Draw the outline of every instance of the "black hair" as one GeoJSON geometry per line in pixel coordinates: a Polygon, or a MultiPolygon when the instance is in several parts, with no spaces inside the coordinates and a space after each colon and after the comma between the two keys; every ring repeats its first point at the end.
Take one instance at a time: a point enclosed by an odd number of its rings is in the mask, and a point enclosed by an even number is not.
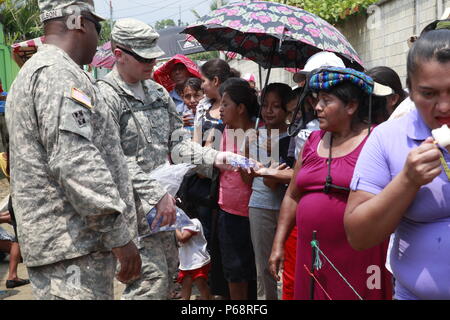
{"type": "Polygon", "coordinates": [[[287,101],[289,102],[299,98],[302,94],[304,89],[304,87],[297,87],[296,89],[292,90],[289,96],[287,101]]]}
{"type": "Polygon", "coordinates": [[[194,77],[192,77],[187,79],[183,87],[183,91],[186,87],[190,87],[196,91],[202,90],[201,87],[202,82],[201,79],[194,77]]]}
{"type": "Polygon", "coordinates": [[[234,68],[230,68],[230,73],[231,75],[229,76],[239,78],[241,77],[241,72],[234,68]]]}
{"type": "MultiPolygon", "coordinates": [[[[394,111],[400,104],[408,95],[403,89],[400,78],[396,72],[392,69],[386,66],[379,66],[371,69],[366,72],[376,82],[389,87],[400,97],[393,107],[394,111]]],[[[372,96],[373,105],[373,109],[376,113],[376,117],[372,117],[374,123],[377,124],[381,123],[387,120],[390,116],[390,112],[387,108],[387,98],[383,96],[372,96]]]]}
{"type": "Polygon", "coordinates": [[[219,92],[220,96],[222,96],[226,88],[231,85],[237,84],[250,87],[249,83],[245,80],[241,78],[236,77],[232,77],[230,78],[229,78],[221,84],[219,88],[219,92]]]}
{"type": "Polygon", "coordinates": [[[407,93],[403,89],[401,81],[399,75],[392,69],[386,66],[377,66],[367,71],[366,74],[373,78],[376,82],[389,87],[394,91],[394,93],[399,95],[400,99],[395,107],[396,107],[407,97],[407,93]]]}
{"type": "Polygon", "coordinates": [[[267,94],[271,92],[275,92],[281,100],[281,106],[284,111],[287,111],[287,104],[290,100],[289,99],[292,92],[292,88],[286,84],[282,83],[271,83],[264,88],[261,93],[261,97],[266,97],[267,94]]]}
{"type": "Polygon", "coordinates": [[[258,115],[259,105],[256,90],[252,88],[248,85],[244,85],[239,83],[235,83],[229,85],[224,89],[223,94],[227,93],[232,101],[238,105],[242,103],[246,108],[248,116],[250,119],[258,115]]]}
{"type": "Polygon", "coordinates": [[[442,22],[449,22],[450,20],[449,18],[441,20],[436,20],[426,26],[421,32],[420,36],[422,36],[426,33],[430,31],[436,30],[437,25],[442,22]]]}
{"type": "Polygon", "coordinates": [[[220,83],[222,83],[232,76],[229,64],[225,61],[221,59],[217,58],[208,61],[201,66],[201,73],[207,78],[211,81],[215,78],[213,77],[218,77],[220,83]]]}
{"type": "Polygon", "coordinates": [[[411,90],[411,77],[415,74],[421,63],[436,59],[440,63],[445,63],[450,62],[450,30],[446,29],[435,30],[429,31],[420,36],[418,40],[415,41],[408,54],[407,63],[407,85],[411,90]]]}

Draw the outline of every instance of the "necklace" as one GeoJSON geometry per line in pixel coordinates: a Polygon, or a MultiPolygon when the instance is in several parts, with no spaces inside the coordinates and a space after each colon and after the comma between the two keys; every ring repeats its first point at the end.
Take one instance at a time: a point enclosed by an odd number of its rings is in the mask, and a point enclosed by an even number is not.
{"type": "Polygon", "coordinates": [[[343,191],[350,192],[350,188],[346,187],[339,186],[332,183],[331,169],[332,153],[333,134],[331,133],[329,149],[329,154],[327,162],[327,175],[323,189],[323,192],[327,194],[330,193],[331,189],[332,188],[343,191]]]}

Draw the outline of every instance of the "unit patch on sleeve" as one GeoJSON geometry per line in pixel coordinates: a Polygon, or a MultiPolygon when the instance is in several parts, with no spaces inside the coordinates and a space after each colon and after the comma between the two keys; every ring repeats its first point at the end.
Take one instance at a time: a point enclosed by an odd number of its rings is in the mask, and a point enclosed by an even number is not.
{"type": "Polygon", "coordinates": [[[84,115],[82,110],[78,110],[78,111],[72,113],[73,116],[75,120],[79,127],[84,127],[86,124],[87,123],[84,115]]]}

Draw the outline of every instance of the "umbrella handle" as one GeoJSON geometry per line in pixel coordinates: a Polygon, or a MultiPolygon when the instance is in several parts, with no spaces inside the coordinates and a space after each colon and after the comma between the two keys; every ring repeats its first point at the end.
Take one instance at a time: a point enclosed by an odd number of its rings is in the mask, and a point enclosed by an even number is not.
{"type": "Polygon", "coordinates": [[[271,72],[273,59],[277,45],[277,43],[278,42],[274,41],[272,50],[269,58],[270,63],[266,77],[264,88],[261,88],[263,91],[263,94],[261,98],[261,102],[256,121],[255,126],[255,130],[258,130],[259,122],[260,122],[261,114],[262,107],[264,103],[266,94],[266,90],[263,90],[264,89],[267,87],[271,72]]]}

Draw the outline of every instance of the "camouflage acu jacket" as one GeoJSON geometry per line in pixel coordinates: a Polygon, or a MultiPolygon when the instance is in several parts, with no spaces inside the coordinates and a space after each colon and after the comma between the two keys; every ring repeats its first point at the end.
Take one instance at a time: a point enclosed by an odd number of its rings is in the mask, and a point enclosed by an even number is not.
{"type": "Polygon", "coordinates": [[[6,106],[6,117],[10,138],[11,172],[11,193],[18,225],[18,236],[24,260],[28,267],[40,266],[85,255],[94,251],[106,251],[124,245],[136,236],[137,230],[132,188],[120,142],[118,123],[114,121],[103,100],[93,85],[93,79],[86,73],[62,50],[52,45],[44,45],[21,69],[8,95],[6,106]]]}
{"type": "MultiPolygon", "coordinates": [[[[97,84],[104,95],[113,99],[108,105],[111,109],[113,116],[120,125],[121,144],[127,160],[134,190],[138,200],[136,204],[144,213],[148,213],[166,193],[165,188],[157,181],[149,177],[149,173],[157,167],[163,164],[170,158],[174,163],[189,162],[197,165],[197,171],[207,176],[211,176],[214,160],[217,154],[216,150],[209,148],[203,148],[198,144],[191,141],[191,133],[183,128],[182,121],[176,110],[176,106],[165,89],[151,79],[142,82],[145,94],[145,101],[143,101],[133,93],[120,76],[116,68],[97,84]],[[122,99],[121,105],[114,103],[113,94],[105,94],[112,86],[122,99]]],[[[145,221],[145,215],[139,215],[138,220],[139,235],[146,235],[150,231],[145,221]]]]}

